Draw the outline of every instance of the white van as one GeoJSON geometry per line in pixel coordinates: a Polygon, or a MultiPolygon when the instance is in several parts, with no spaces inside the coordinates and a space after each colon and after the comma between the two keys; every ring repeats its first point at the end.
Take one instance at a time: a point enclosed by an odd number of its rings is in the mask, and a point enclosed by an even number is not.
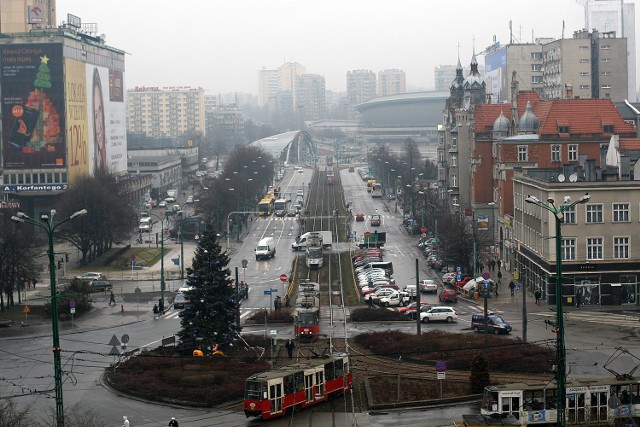
{"type": "Polygon", "coordinates": [[[151,217],[144,217],[140,219],[139,224],[139,231],[140,233],[149,232],[152,230],[153,223],[151,217]]]}
{"type": "Polygon", "coordinates": [[[255,251],[256,260],[274,258],[276,251],[276,243],[274,239],[270,237],[266,237],[268,238],[261,239],[256,248],[255,251]]]}

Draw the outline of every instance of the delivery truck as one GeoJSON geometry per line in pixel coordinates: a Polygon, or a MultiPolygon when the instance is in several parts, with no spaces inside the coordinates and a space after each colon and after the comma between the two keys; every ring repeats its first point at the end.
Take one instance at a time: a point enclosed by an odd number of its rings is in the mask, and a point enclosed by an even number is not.
{"type": "Polygon", "coordinates": [[[294,251],[303,250],[308,246],[310,238],[312,237],[312,233],[319,233],[322,237],[322,244],[324,248],[330,248],[333,243],[333,237],[331,231],[316,231],[312,232],[307,232],[296,238],[296,242],[292,243],[292,248],[294,251]]]}

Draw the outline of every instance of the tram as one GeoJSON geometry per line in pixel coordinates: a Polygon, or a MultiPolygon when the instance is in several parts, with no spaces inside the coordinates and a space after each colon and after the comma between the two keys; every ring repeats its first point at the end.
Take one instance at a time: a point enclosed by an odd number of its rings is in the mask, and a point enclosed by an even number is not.
{"type": "Polygon", "coordinates": [[[352,375],[350,367],[349,356],[345,353],[336,353],[306,360],[287,366],[257,374],[247,378],[245,385],[244,406],[244,412],[247,417],[258,417],[264,420],[281,417],[290,412],[299,410],[326,401],[335,396],[344,395],[352,386],[352,375]]]}
{"type": "MultiPolygon", "coordinates": [[[[566,400],[565,413],[567,426],[603,426],[636,425],[640,419],[640,379],[622,378],[579,378],[566,380],[566,400]]],[[[481,415],[490,418],[514,416],[520,426],[555,426],[557,421],[556,381],[540,381],[535,383],[518,383],[489,386],[485,388],[481,409],[481,415]]]]}
{"type": "Polygon", "coordinates": [[[300,342],[310,342],[318,339],[320,331],[320,311],[319,288],[319,284],[311,282],[301,283],[298,297],[296,301],[293,315],[294,321],[294,334],[296,338],[299,338],[300,342]]]}

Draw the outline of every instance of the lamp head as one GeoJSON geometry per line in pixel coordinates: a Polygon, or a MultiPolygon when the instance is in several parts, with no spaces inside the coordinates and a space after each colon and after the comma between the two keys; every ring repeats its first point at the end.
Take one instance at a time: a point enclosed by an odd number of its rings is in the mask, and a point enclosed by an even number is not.
{"type": "Polygon", "coordinates": [[[553,198],[548,198],[547,201],[549,204],[553,205],[555,202],[553,198]]]}
{"type": "Polygon", "coordinates": [[[564,196],[563,202],[565,203],[569,203],[571,199],[571,197],[569,196],[564,196]]]}
{"type": "Polygon", "coordinates": [[[42,214],[41,216],[41,220],[44,222],[48,222],[49,220],[49,216],[45,214],[42,214]]]}
{"type": "Polygon", "coordinates": [[[18,211],[16,215],[19,218],[29,218],[24,212],[18,211]]]}
{"type": "Polygon", "coordinates": [[[590,201],[591,196],[587,193],[584,194],[586,195],[584,195],[578,199],[577,203],[586,203],[589,199],[590,201]]]}
{"type": "Polygon", "coordinates": [[[536,204],[540,202],[540,201],[537,197],[529,195],[525,198],[525,202],[533,204],[536,204]]]}

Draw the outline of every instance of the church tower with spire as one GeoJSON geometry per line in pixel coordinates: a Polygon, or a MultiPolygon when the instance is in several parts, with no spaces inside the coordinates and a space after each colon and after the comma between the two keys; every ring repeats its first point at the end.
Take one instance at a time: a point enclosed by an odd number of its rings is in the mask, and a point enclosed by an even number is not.
{"type": "Polygon", "coordinates": [[[464,103],[463,108],[467,109],[467,110],[478,104],[482,104],[486,103],[486,83],[478,71],[478,63],[474,51],[470,65],[471,67],[470,73],[463,82],[464,98],[464,103]]]}

